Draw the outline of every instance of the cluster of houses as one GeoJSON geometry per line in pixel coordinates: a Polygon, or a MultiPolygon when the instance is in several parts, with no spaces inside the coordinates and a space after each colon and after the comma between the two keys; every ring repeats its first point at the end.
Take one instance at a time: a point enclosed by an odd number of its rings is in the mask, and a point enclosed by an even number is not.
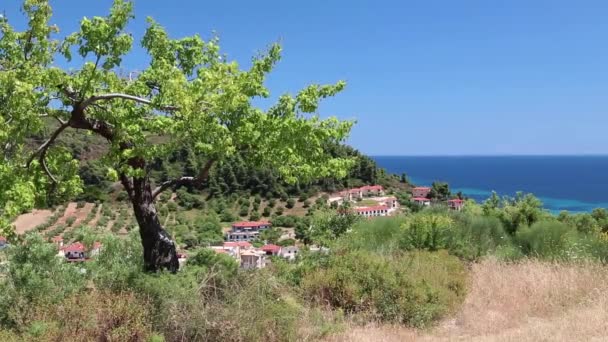
{"type": "Polygon", "coordinates": [[[330,198],[329,203],[336,202],[340,204],[344,202],[351,202],[355,204],[353,211],[358,215],[368,218],[383,216],[389,216],[398,209],[399,204],[395,196],[385,196],[385,189],[380,185],[368,185],[362,187],[350,189],[341,192],[336,196],[330,198]],[[366,198],[376,201],[378,205],[368,206],[356,206],[357,203],[366,198]]]}
{"type": "Polygon", "coordinates": [[[299,248],[296,246],[291,246],[283,247],[272,244],[265,245],[259,248],[255,248],[250,242],[244,241],[227,241],[221,246],[212,246],[211,248],[217,253],[226,254],[231,256],[237,260],[241,268],[246,269],[255,269],[264,268],[268,262],[268,257],[272,256],[276,256],[284,258],[288,260],[294,260],[297,256],[299,252],[299,248]]]}
{"type": "MultiPolygon", "coordinates": [[[[416,203],[423,206],[430,206],[432,201],[428,198],[430,193],[431,189],[430,187],[416,187],[412,189],[412,199],[411,197],[412,202],[416,203]]],[[[460,199],[450,199],[446,202],[449,209],[460,211],[464,206],[464,200],[460,199]]]]}
{"type": "Polygon", "coordinates": [[[344,191],[339,194],[343,201],[353,201],[362,200],[364,197],[383,196],[385,192],[383,187],[379,185],[373,185],[369,186],[365,186],[358,188],[349,189],[344,191]]]}

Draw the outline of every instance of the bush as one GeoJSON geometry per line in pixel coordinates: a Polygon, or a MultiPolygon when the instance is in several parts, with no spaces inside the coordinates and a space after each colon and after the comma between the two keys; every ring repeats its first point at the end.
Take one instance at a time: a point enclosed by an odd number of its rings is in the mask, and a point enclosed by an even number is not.
{"type": "Polygon", "coordinates": [[[295,200],[293,198],[289,198],[286,203],[286,208],[292,209],[295,205],[295,200]]]}
{"type": "Polygon", "coordinates": [[[84,201],[78,201],[76,207],[78,209],[83,208],[85,206],[86,202],[84,201]]]}
{"type": "Polygon", "coordinates": [[[310,203],[311,204],[309,200],[305,200],[303,203],[303,207],[306,208],[310,207],[310,203]]]}
{"type": "Polygon", "coordinates": [[[317,268],[303,278],[302,287],[308,299],[322,305],[328,304],[335,308],[343,309],[347,314],[364,314],[381,321],[405,324],[416,327],[423,327],[435,320],[451,312],[463,299],[465,292],[465,270],[461,262],[455,257],[448,255],[446,251],[436,252],[418,252],[389,256],[360,251],[332,257],[326,267],[317,268]]]}
{"type": "Polygon", "coordinates": [[[24,328],[37,319],[31,315],[35,309],[47,305],[60,304],[67,296],[84,288],[85,282],[84,276],[79,272],[79,267],[65,262],[56,256],[57,252],[55,245],[45,242],[38,234],[30,234],[25,236],[24,244],[16,245],[7,250],[7,270],[0,282],[0,326],[24,328]]]}
{"type": "Polygon", "coordinates": [[[454,254],[469,260],[473,260],[489,254],[495,254],[498,249],[502,247],[506,248],[512,245],[511,238],[506,232],[500,220],[494,217],[466,217],[464,221],[458,223],[454,233],[453,238],[450,244],[450,249],[454,254]]]}
{"type": "Polygon", "coordinates": [[[528,228],[521,228],[517,233],[516,240],[521,247],[522,251],[525,255],[532,256],[544,259],[557,260],[577,259],[586,255],[587,247],[582,235],[578,233],[576,229],[560,222],[556,221],[542,221],[534,224],[528,228]]]}
{"type": "Polygon", "coordinates": [[[399,247],[405,250],[421,249],[433,251],[446,248],[449,246],[451,230],[453,227],[453,220],[444,215],[435,213],[420,213],[409,218],[403,225],[404,230],[399,241],[399,247]]]}
{"type": "Polygon", "coordinates": [[[282,207],[278,207],[275,211],[276,215],[281,216],[284,212],[284,208],[282,207]]]}
{"type": "Polygon", "coordinates": [[[66,225],[69,227],[71,227],[76,220],[76,217],[72,216],[66,219],[66,225]]]}
{"type": "Polygon", "coordinates": [[[265,217],[269,217],[271,214],[271,208],[267,206],[267,207],[264,208],[262,215],[265,217]]]}
{"type": "Polygon", "coordinates": [[[255,211],[251,213],[250,218],[251,221],[256,221],[260,219],[260,213],[256,211],[255,211]]]}
{"type": "Polygon", "coordinates": [[[167,204],[167,208],[169,212],[176,212],[178,209],[178,205],[174,202],[168,202],[167,204]]]}
{"type": "Polygon", "coordinates": [[[299,202],[303,202],[307,200],[309,197],[306,193],[302,193],[299,197],[298,200],[299,202]]]}
{"type": "Polygon", "coordinates": [[[248,215],[249,213],[249,208],[247,207],[241,207],[240,211],[239,212],[239,216],[244,217],[248,215]]]}
{"type": "Polygon", "coordinates": [[[276,204],[276,200],[273,198],[269,200],[268,203],[268,207],[270,208],[274,208],[276,204]]]}

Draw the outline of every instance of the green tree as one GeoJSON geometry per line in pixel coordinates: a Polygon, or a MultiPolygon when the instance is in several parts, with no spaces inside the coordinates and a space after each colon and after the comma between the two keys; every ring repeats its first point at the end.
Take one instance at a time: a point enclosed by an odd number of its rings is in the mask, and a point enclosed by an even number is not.
{"type": "Polygon", "coordinates": [[[259,239],[269,244],[276,244],[280,238],[282,234],[281,230],[278,228],[270,228],[263,230],[260,234],[259,239]]]}
{"type": "Polygon", "coordinates": [[[25,0],[23,10],[29,21],[24,31],[19,31],[4,18],[0,19],[0,51],[2,71],[0,75],[0,145],[6,148],[0,159],[0,184],[1,224],[5,228],[14,216],[45,201],[49,195],[67,198],[81,191],[82,183],[77,175],[78,161],[53,143],[67,130],[78,129],[105,138],[110,147],[103,159],[111,179],[120,181],[127,193],[138,222],[143,250],[144,267],[148,272],[166,268],[174,273],[178,268],[175,243],[162,226],[154,203],[156,198],[167,189],[183,186],[199,186],[206,180],[213,166],[238,152],[256,164],[272,167],[288,182],[327,177],[345,177],[354,160],[347,157],[334,157],[323,147],[345,141],[353,122],[341,122],[335,118],[323,119],[305,114],[317,112],[319,100],[335,95],[345,87],[343,81],[333,85],[310,85],[295,96],[281,95],[276,105],[265,111],[253,107],[251,98],[270,96],[264,84],[265,78],[280,58],[280,45],[272,45],[266,53],[254,58],[248,70],[242,70],[236,62],[227,60],[220,50],[217,37],[206,41],[197,35],[176,39],[171,38],[161,25],[150,19],[140,43],[149,57],[149,65],[136,72],[120,73],[123,57],[131,51],[134,37],[125,30],[133,15],[131,2],[115,0],[108,16],[81,19],[79,30],[62,38],[57,38],[58,27],[50,24],[52,10],[47,0],[25,0]],[[158,182],[150,177],[150,166],[155,159],[165,157],[184,146],[190,147],[196,155],[196,173],[158,182]],[[31,153],[27,154],[26,138],[33,135],[44,136],[49,118],[58,123],[45,141],[31,153]],[[70,69],[58,67],[57,56],[62,56],[69,61],[70,69]],[[164,137],[152,141],[153,136],[164,137]]]}
{"type": "Polygon", "coordinates": [[[433,182],[432,185],[431,190],[429,194],[429,198],[434,199],[436,199],[440,201],[444,201],[448,199],[451,195],[451,194],[448,183],[444,182],[433,182]]]}

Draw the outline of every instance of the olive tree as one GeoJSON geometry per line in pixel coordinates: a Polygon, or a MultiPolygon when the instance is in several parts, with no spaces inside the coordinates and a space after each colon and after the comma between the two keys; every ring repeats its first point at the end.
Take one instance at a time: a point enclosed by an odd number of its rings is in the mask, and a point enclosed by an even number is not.
{"type": "Polygon", "coordinates": [[[22,11],[29,21],[25,31],[19,31],[10,24],[10,18],[0,18],[0,143],[3,149],[0,165],[0,213],[5,227],[16,214],[43,203],[48,193],[67,198],[81,191],[82,184],[77,175],[79,162],[54,142],[67,130],[81,130],[104,138],[110,147],[102,159],[108,168],[108,176],[120,182],[128,195],[138,224],[144,252],[144,264],[147,271],[166,269],[175,272],[178,267],[175,243],[160,223],[154,201],[163,191],[184,185],[202,186],[214,165],[237,152],[256,163],[272,167],[288,182],[324,177],[345,177],[352,159],[332,157],[325,147],[345,140],[353,123],[332,118],[321,119],[317,113],[320,100],[334,95],[344,88],[343,81],[332,85],[310,85],[294,95],[283,95],[267,110],[256,109],[251,99],[270,96],[264,84],[265,78],[280,58],[281,47],[275,44],[253,59],[249,68],[244,69],[221,53],[217,37],[206,41],[197,35],[177,39],[171,38],[163,27],[150,18],[140,42],[149,58],[144,69],[130,72],[121,69],[122,60],[131,50],[135,38],[127,31],[127,23],[134,18],[131,2],[116,0],[107,16],[82,19],[78,32],[60,36],[58,27],[51,25],[52,9],[47,0],[25,0],[22,11]],[[150,162],[186,145],[196,152],[198,160],[197,172],[159,183],[149,177],[150,162]],[[44,134],[50,119],[57,123],[39,146],[32,148],[28,142],[31,136],[44,134]],[[69,62],[58,64],[60,58],[69,62]]]}

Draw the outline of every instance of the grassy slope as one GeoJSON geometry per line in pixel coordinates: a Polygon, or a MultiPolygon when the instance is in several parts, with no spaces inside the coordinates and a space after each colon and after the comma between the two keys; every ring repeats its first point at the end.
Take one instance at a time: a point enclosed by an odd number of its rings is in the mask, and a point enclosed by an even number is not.
{"type": "Polygon", "coordinates": [[[432,330],[420,331],[400,326],[384,325],[371,325],[367,327],[348,326],[343,333],[329,337],[326,341],[450,341],[456,339],[464,341],[574,341],[603,340],[608,333],[608,281],[608,268],[597,264],[588,263],[574,264],[560,264],[530,260],[516,263],[507,263],[489,259],[473,265],[471,274],[469,291],[462,307],[456,315],[445,320],[432,330]]]}

